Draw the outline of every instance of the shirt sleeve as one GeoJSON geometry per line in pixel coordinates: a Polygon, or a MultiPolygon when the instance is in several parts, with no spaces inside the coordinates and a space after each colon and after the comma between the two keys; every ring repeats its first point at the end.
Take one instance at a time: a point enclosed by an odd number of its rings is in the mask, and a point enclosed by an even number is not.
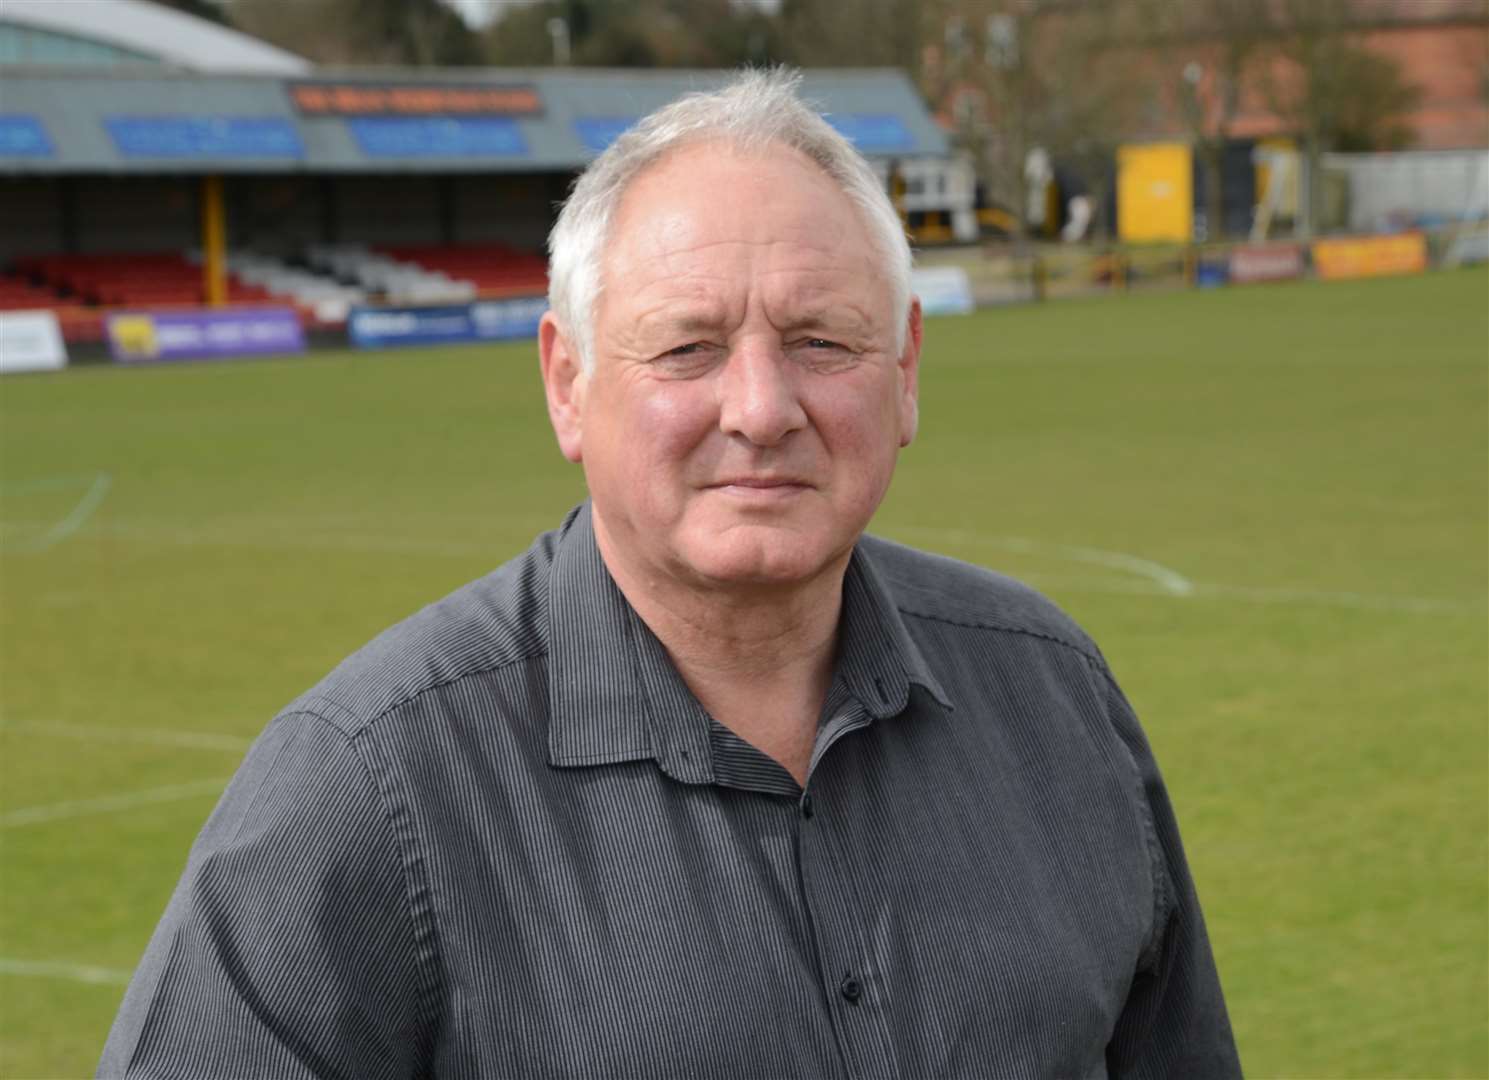
{"type": "Polygon", "coordinates": [[[97,1068],[99,1077],[407,1077],[427,1071],[429,998],[405,868],[389,812],[353,740],[315,715],[296,713],[276,719],[254,745],[192,848],[183,877],[131,981],[97,1068]]]}
{"type": "Polygon", "coordinates": [[[1153,940],[1135,977],[1107,1050],[1108,1074],[1113,1078],[1240,1078],[1241,1067],[1201,910],[1181,843],[1177,823],[1153,754],[1130,706],[1108,674],[1109,714],[1115,730],[1127,747],[1137,768],[1150,829],[1156,896],[1153,940]]]}

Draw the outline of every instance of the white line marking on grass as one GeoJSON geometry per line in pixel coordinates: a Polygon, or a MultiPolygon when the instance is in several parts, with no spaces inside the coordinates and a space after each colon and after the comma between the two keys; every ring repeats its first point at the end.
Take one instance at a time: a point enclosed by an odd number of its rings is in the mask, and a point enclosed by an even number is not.
{"type": "MultiPolygon", "coordinates": [[[[106,534],[132,540],[189,547],[210,547],[327,552],[355,551],[360,553],[460,558],[483,558],[495,563],[506,559],[511,552],[523,550],[522,544],[446,542],[327,530],[307,531],[315,522],[311,521],[299,529],[287,528],[281,533],[270,533],[252,524],[241,526],[226,525],[201,529],[169,528],[147,523],[114,522],[99,528],[106,534]]],[[[533,534],[546,530],[545,526],[533,530],[533,534]]]]}
{"type": "MultiPolygon", "coordinates": [[[[106,472],[92,473],[92,481],[88,489],[65,516],[54,524],[36,540],[16,545],[14,550],[30,553],[44,552],[68,539],[82,529],[97,510],[107,495],[112,485],[112,475],[106,472]]],[[[72,478],[57,477],[44,479],[18,486],[22,489],[42,489],[47,486],[56,487],[68,487],[72,478]]]]}
{"type": "Polygon", "coordinates": [[[957,543],[987,547],[1024,554],[1049,554],[1069,560],[1128,572],[1153,582],[1164,593],[1175,596],[1190,596],[1194,591],[1194,584],[1182,574],[1159,563],[1130,554],[1081,546],[1044,542],[1009,536],[988,536],[963,530],[914,527],[896,531],[942,539],[957,543]]]}
{"type": "Polygon", "coordinates": [[[220,795],[228,782],[228,778],[209,779],[84,800],[71,800],[23,808],[0,815],[0,828],[17,828],[118,811],[130,810],[146,806],[210,795],[220,795]]]}
{"type": "Polygon", "coordinates": [[[1024,575],[1030,582],[1094,592],[1165,596],[1175,598],[1220,597],[1261,604],[1340,607],[1356,610],[1450,616],[1481,616],[1489,605],[1487,598],[1463,600],[1411,595],[1374,594],[1365,592],[1197,583],[1162,564],[1125,553],[1004,536],[985,536],[967,530],[911,527],[895,530],[901,534],[941,540],[956,544],[1034,555],[1044,555],[1125,571],[1136,576],[1129,580],[1072,579],[1067,576],[1036,574],[1024,575]]]}
{"type": "Polygon", "coordinates": [[[132,976],[132,971],[91,965],[49,961],[34,961],[0,958],[0,975],[65,979],[80,982],[102,985],[126,985],[132,976]]]}
{"type": "Polygon", "coordinates": [[[1260,603],[1331,606],[1368,610],[1438,615],[1466,615],[1483,614],[1486,606],[1485,602],[1475,603],[1407,595],[1373,594],[1348,591],[1333,591],[1200,584],[1196,590],[1203,595],[1214,595],[1260,603]]]}
{"type": "Polygon", "coordinates": [[[0,725],[0,732],[68,738],[84,741],[127,742],[178,748],[241,753],[251,745],[251,739],[223,734],[165,729],[115,728],[103,726],[6,722],[0,725]]]}

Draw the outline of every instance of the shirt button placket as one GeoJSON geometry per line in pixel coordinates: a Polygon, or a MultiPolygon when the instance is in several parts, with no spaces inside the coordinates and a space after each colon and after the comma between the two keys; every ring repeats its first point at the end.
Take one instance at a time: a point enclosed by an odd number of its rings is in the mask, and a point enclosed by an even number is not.
{"type": "Polygon", "coordinates": [[[837,999],[832,1009],[845,1075],[851,1078],[882,1074],[891,1067],[877,1030],[878,1022],[866,1011],[870,1001],[862,974],[853,968],[859,951],[851,925],[853,915],[843,892],[849,883],[839,880],[828,848],[831,844],[830,815],[825,815],[822,799],[807,790],[798,801],[799,831],[798,855],[805,907],[814,930],[825,991],[837,999]]]}
{"type": "Polygon", "coordinates": [[[839,987],[840,995],[850,1004],[855,1005],[859,1003],[863,990],[861,982],[850,973],[844,977],[839,987]]]}

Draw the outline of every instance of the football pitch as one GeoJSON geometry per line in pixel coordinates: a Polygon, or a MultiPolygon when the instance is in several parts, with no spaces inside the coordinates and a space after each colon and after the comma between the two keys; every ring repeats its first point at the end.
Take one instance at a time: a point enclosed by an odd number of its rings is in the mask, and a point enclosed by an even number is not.
{"type": "MultiPolygon", "coordinates": [[[[1094,634],[1147,726],[1178,811],[1250,1077],[1487,1077],[1489,1066],[1489,270],[1472,269],[1399,279],[1106,297],[927,321],[920,439],[906,452],[874,532],[1013,573],[1050,594],[1094,634]]],[[[0,400],[0,1076],[90,1075],[125,982],[172,890],[195,835],[251,739],[277,710],[383,627],[516,554],[584,495],[579,471],[562,460],[547,426],[532,343],[121,370],[98,368],[5,379],[0,400]]]]}

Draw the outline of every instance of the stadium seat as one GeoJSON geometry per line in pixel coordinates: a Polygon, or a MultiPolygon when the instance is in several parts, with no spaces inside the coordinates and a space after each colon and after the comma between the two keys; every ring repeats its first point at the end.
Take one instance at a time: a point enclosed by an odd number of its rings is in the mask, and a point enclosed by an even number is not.
{"type": "Polygon", "coordinates": [[[382,249],[385,254],[399,261],[468,285],[480,296],[536,295],[547,291],[547,262],[543,256],[521,251],[500,243],[481,245],[434,245],[404,246],[382,249]]]}

